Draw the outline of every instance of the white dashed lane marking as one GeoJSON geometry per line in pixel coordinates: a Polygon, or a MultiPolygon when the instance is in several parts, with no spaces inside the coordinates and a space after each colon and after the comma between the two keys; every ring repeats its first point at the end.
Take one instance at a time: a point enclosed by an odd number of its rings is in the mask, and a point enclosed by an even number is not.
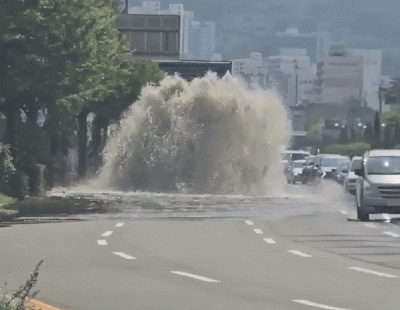
{"type": "Polygon", "coordinates": [[[276,244],[276,243],[273,239],[269,238],[264,238],[264,241],[270,244],[276,244]]]}
{"type": "Polygon", "coordinates": [[[384,233],[383,231],[383,234],[393,237],[400,237],[400,234],[394,233],[389,231],[385,231],[384,233]]]}
{"type": "Polygon", "coordinates": [[[122,252],[111,252],[114,254],[121,257],[129,260],[136,259],[136,258],[122,252]]]}
{"type": "Polygon", "coordinates": [[[345,215],[349,212],[343,210],[339,211],[344,215],[345,215]]]}
{"type": "Polygon", "coordinates": [[[101,235],[104,237],[107,237],[111,235],[113,232],[114,231],[107,231],[101,235]]]}
{"type": "Polygon", "coordinates": [[[378,229],[378,226],[376,224],[372,223],[361,223],[363,224],[359,224],[361,225],[369,228],[378,229]]]}
{"type": "Polygon", "coordinates": [[[383,273],[382,273],[371,270],[358,267],[349,267],[349,269],[354,270],[360,272],[361,272],[378,276],[390,278],[397,278],[399,277],[391,274],[383,273]]]}
{"type": "Polygon", "coordinates": [[[248,220],[245,221],[246,224],[251,226],[255,224],[251,221],[249,220],[248,220]]]}
{"type": "Polygon", "coordinates": [[[205,277],[188,273],[187,272],[177,271],[172,271],[170,272],[179,275],[189,277],[198,280],[208,282],[220,282],[220,281],[205,277]]]}
{"type": "Polygon", "coordinates": [[[349,309],[334,307],[326,305],[313,302],[305,300],[291,300],[294,302],[301,304],[310,306],[316,308],[331,310],[349,310],[349,309]]]}
{"type": "Polygon", "coordinates": [[[257,234],[263,234],[263,231],[260,229],[254,229],[254,232],[257,234]]]}
{"type": "Polygon", "coordinates": [[[303,257],[312,257],[312,255],[304,253],[300,251],[296,250],[288,250],[288,252],[293,254],[296,255],[303,257]]]}
{"type": "Polygon", "coordinates": [[[116,227],[120,227],[124,226],[125,223],[118,223],[114,226],[116,227]]]}
{"type": "Polygon", "coordinates": [[[98,245],[106,246],[107,245],[107,241],[105,240],[97,240],[98,245]]]}

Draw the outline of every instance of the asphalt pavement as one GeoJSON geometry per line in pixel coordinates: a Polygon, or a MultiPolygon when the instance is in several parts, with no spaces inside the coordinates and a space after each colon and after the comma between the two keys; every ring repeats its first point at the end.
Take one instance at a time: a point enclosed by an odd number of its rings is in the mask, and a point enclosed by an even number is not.
{"type": "Polygon", "coordinates": [[[317,196],[301,185],[289,186],[289,195],[278,197],[181,197],[177,205],[185,203],[187,209],[174,208],[170,197],[154,196],[151,205],[147,194],[146,205],[137,196],[118,200],[126,211],[102,216],[93,216],[80,221],[16,225],[0,229],[0,287],[3,292],[11,292],[23,284],[37,263],[43,259],[37,286],[40,292],[36,299],[62,309],[87,310],[118,309],[363,309],[397,309],[400,300],[398,293],[400,286],[400,228],[395,220],[385,216],[374,218],[369,224],[356,221],[353,197],[344,195],[337,186],[329,184],[317,196]],[[187,203],[193,201],[214,201],[206,205],[187,203]],[[155,208],[154,200],[160,207],[155,208]]]}

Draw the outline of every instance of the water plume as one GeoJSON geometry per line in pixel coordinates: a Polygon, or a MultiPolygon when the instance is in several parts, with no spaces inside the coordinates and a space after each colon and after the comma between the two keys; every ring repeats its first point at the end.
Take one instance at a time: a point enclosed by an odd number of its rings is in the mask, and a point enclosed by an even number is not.
{"type": "Polygon", "coordinates": [[[287,117],[280,99],[275,92],[249,88],[240,80],[228,74],[220,79],[214,73],[209,73],[204,77],[188,82],[177,76],[167,76],[157,85],[149,85],[143,88],[140,98],[123,114],[118,133],[110,138],[104,153],[105,162],[96,181],[97,185],[122,190],[137,190],[159,192],[169,192],[225,194],[262,195],[272,193],[283,178],[283,174],[280,159],[279,146],[287,143],[289,136],[287,117]]]}

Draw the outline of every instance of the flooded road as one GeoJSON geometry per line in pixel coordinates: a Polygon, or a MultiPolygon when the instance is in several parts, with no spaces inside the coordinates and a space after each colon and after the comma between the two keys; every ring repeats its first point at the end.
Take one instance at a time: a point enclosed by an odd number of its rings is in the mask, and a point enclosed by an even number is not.
{"type": "Polygon", "coordinates": [[[77,187],[55,189],[47,195],[51,197],[88,201],[94,204],[102,204],[109,211],[105,214],[82,215],[81,218],[88,219],[105,218],[131,218],[136,219],[173,218],[207,219],[214,218],[218,219],[225,218],[247,218],[256,217],[262,219],[277,219],[288,216],[336,211],[346,206],[349,200],[336,183],[329,182],[316,193],[311,187],[298,185],[297,186],[289,185],[284,186],[282,193],[278,195],[255,196],[233,195],[190,194],[169,193],[131,192],[95,190],[83,186],[77,187]]]}

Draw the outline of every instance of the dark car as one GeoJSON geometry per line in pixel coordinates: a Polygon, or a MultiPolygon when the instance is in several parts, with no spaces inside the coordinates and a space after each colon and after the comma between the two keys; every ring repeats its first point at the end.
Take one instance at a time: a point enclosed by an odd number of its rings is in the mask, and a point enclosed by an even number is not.
{"type": "Polygon", "coordinates": [[[306,157],[305,160],[304,166],[302,171],[301,180],[302,183],[305,184],[315,181],[316,179],[321,177],[323,173],[321,169],[321,159],[318,155],[314,155],[312,156],[306,157]]]}
{"type": "Polygon", "coordinates": [[[336,154],[322,154],[318,155],[320,158],[321,168],[324,173],[322,178],[329,179],[333,179],[334,174],[342,163],[348,164],[350,163],[350,159],[348,156],[344,156],[336,154]]]}

